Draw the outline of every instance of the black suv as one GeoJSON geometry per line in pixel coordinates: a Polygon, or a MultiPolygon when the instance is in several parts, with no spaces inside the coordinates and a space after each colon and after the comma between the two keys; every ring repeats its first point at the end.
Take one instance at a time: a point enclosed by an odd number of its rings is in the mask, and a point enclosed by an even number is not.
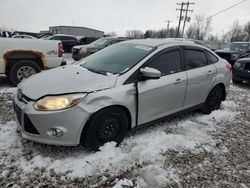
{"type": "Polygon", "coordinates": [[[225,49],[221,50],[217,50],[216,53],[218,55],[222,58],[227,60],[231,65],[235,65],[234,64],[238,59],[246,57],[250,54],[250,42],[232,42],[234,43],[230,43],[225,49]]]}
{"type": "Polygon", "coordinates": [[[233,67],[232,76],[233,83],[237,84],[241,84],[244,81],[250,81],[250,57],[246,57],[248,58],[244,58],[237,60],[239,61],[236,61],[233,67]]]}
{"type": "Polygon", "coordinates": [[[75,46],[79,44],[79,40],[74,36],[70,35],[66,35],[58,34],[59,35],[55,35],[47,38],[49,40],[60,40],[62,42],[65,53],[71,53],[73,46],[75,46]]]}

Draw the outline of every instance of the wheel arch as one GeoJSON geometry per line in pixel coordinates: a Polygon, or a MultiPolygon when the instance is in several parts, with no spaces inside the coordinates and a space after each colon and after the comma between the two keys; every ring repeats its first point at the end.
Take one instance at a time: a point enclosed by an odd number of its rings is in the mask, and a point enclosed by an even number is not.
{"type": "Polygon", "coordinates": [[[46,64],[45,58],[43,54],[43,53],[37,51],[27,50],[12,50],[14,51],[9,51],[4,54],[3,56],[5,63],[5,73],[8,74],[11,68],[17,61],[22,60],[32,60],[37,64],[38,64],[41,69],[42,70],[46,68],[47,67],[46,64]]]}
{"type": "Polygon", "coordinates": [[[132,129],[132,117],[130,112],[128,108],[122,105],[109,105],[111,106],[106,106],[96,111],[95,113],[91,114],[91,115],[87,121],[86,122],[82,129],[80,138],[79,143],[82,143],[83,139],[81,138],[84,136],[84,132],[87,131],[88,127],[93,116],[98,113],[105,109],[112,108],[112,107],[116,107],[121,109],[125,112],[127,116],[129,121],[129,126],[127,127],[129,127],[128,131],[132,129]]]}
{"type": "Polygon", "coordinates": [[[223,101],[227,100],[226,99],[226,88],[224,83],[220,82],[220,83],[215,84],[212,88],[209,93],[216,87],[220,87],[222,89],[223,93],[223,101]]]}

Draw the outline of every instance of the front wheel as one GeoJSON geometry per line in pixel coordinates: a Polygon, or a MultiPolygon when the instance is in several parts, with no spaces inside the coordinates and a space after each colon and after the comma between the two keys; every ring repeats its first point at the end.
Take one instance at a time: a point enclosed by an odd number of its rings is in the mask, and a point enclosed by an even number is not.
{"type": "Polygon", "coordinates": [[[223,90],[220,86],[216,86],[216,87],[212,89],[207,98],[202,109],[201,110],[202,112],[206,114],[210,114],[212,111],[217,110],[220,108],[221,103],[223,99],[223,90]]]}
{"type": "Polygon", "coordinates": [[[30,60],[22,60],[15,62],[13,66],[11,67],[8,75],[9,77],[10,82],[15,85],[16,85],[22,81],[23,80],[31,76],[32,75],[37,73],[41,71],[41,70],[40,66],[35,63],[34,61],[30,60]]]}
{"type": "Polygon", "coordinates": [[[104,145],[105,143],[113,141],[117,143],[117,145],[120,144],[126,135],[129,125],[129,121],[127,115],[125,111],[118,107],[112,107],[101,110],[95,114],[94,114],[82,135],[81,142],[83,145],[92,150],[98,150],[100,146],[104,145]]]}

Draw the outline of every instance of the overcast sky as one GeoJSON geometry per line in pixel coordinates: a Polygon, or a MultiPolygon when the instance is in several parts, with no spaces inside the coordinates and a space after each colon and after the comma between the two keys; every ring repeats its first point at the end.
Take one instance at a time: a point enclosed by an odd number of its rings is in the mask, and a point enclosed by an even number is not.
{"type": "MultiPolygon", "coordinates": [[[[69,25],[89,27],[107,32],[114,31],[119,35],[124,35],[126,30],[137,29],[144,31],[148,29],[156,29],[167,28],[165,20],[172,20],[170,26],[177,26],[177,19],[178,13],[176,10],[177,6],[176,3],[182,1],[172,0],[0,0],[0,27],[11,28],[19,30],[38,32],[41,30],[48,30],[48,26],[63,25],[69,25]]],[[[215,33],[221,34],[222,31],[227,31],[235,20],[238,19],[240,24],[244,24],[248,21],[250,21],[250,0],[247,1],[236,7],[213,18],[212,23],[212,32],[215,33]]],[[[194,0],[195,4],[190,7],[195,11],[189,15],[192,17],[201,14],[209,16],[242,0],[194,0]]]]}

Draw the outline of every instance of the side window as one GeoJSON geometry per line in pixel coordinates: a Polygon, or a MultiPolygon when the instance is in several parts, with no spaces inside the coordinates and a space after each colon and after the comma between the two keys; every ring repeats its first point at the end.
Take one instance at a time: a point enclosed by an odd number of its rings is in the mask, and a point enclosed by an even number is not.
{"type": "Polygon", "coordinates": [[[210,60],[211,64],[216,63],[220,60],[215,56],[215,55],[208,51],[207,52],[208,56],[210,60]]]}
{"type": "Polygon", "coordinates": [[[208,64],[207,61],[207,59],[205,53],[203,51],[195,50],[185,50],[185,58],[186,70],[194,69],[197,68],[205,66],[208,64]]]}
{"type": "Polygon", "coordinates": [[[160,71],[163,75],[167,75],[182,71],[181,70],[181,64],[180,51],[178,50],[174,50],[176,51],[167,52],[167,53],[162,55],[151,62],[148,66],[149,67],[154,68],[160,71]]]}

